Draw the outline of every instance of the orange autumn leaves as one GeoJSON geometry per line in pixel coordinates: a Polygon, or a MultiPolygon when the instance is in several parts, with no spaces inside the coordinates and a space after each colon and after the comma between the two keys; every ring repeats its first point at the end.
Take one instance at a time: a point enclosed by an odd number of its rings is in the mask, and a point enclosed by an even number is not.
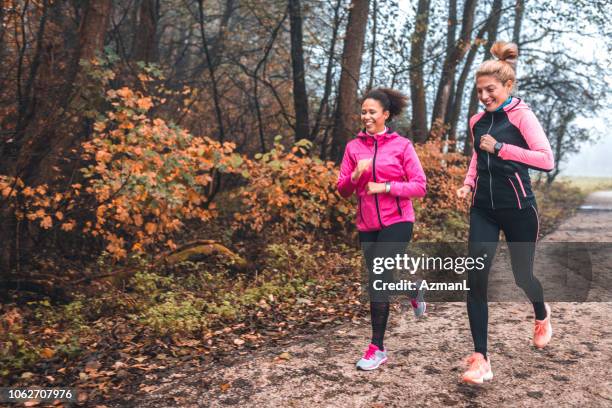
{"type": "Polygon", "coordinates": [[[34,188],[29,186],[25,186],[21,179],[0,175],[0,205],[7,201],[12,208],[16,220],[21,222],[25,220],[36,223],[43,229],[49,229],[56,225],[63,231],[71,231],[75,228],[76,224],[75,220],[66,217],[64,212],[70,212],[74,210],[75,204],[71,198],[79,194],[80,184],[73,184],[70,191],[50,193],[46,184],[39,185],[34,188]]]}
{"type": "Polygon", "coordinates": [[[259,232],[267,225],[272,225],[288,236],[293,236],[311,232],[316,229],[323,230],[346,226],[353,213],[352,205],[340,197],[336,190],[338,171],[333,162],[325,162],[307,155],[307,150],[311,148],[311,142],[304,140],[299,141],[288,153],[281,144],[278,136],[271,152],[256,155],[254,160],[245,163],[249,176],[249,183],[238,194],[246,208],[243,214],[236,214],[235,218],[239,225],[247,225],[259,232]]]}
{"type": "MultiPolygon", "coordinates": [[[[241,176],[246,182],[229,196],[229,200],[238,200],[240,209],[234,215],[233,229],[244,228],[259,231],[270,228],[287,236],[307,236],[317,232],[338,231],[351,227],[355,207],[336,192],[337,168],[332,162],[325,162],[308,154],[313,145],[304,139],[288,150],[281,144],[279,135],[272,150],[251,160],[235,152],[234,143],[220,143],[209,138],[194,136],[184,129],[151,115],[152,99],[127,88],[107,91],[107,99],[112,108],[98,117],[93,126],[93,137],[82,145],[82,158],[85,165],[80,171],[81,178],[60,191],[51,191],[47,185],[27,186],[20,180],[0,175],[0,207],[9,204],[17,221],[32,223],[45,230],[59,229],[65,233],[83,234],[101,241],[106,250],[116,259],[122,259],[133,253],[143,253],[165,247],[173,248],[182,240],[181,231],[189,221],[207,223],[217,216],[215,203],[211,202],[212,183],[217,173],[230,173],[241,176]]],[[[461,155],[440,153],[440,142],[430,142],[416,148],[428,178],[428,195],[422,204],[423,211],[417,216],[422,224],[436,224],[449,209],[460,208],[462,204],[453,194],[465,173],[465,159],[461,155]]]]}
{"type": "Polygon", "coordinates": [[[206,222],[215,216],[215,205],[209,202],[209,187],[215,172],[230,173],[237,172],[244,159],[232,151],[236,147],[231,143],[220,143],[205,137],[196,137],[184,130],[159,118],[151,119],[145,114],[152,106],[151,98],[143,97],[127,88],[108,91],[108,98],[114,108],[94,124],[96,134],[92,140],[83,144],[85,158],[92,163],[83,170],[83,175],[89,182],[86,192],[95,197],[98,204],[94,220],[86,231],[95,236],[101,235],[108,244],[106,249],[117,258],[124,258],[129,251],[142,252],[155,245],[162,243],[174,249],[177,234],[187,220],[196,219],[206,222]]]}
{"type": "Polygon", "coordinates": [[[215,173],[231,173],[239,171],[244,159],[233,151],[235,147],[232,143],[220,143],[205,137],[195,137],[185,130],[158,118],[151,118],[146,114],[152,106],[151,99],[126,88],[107,92],[107,99],[113,108],[95,121],[93,138],[82,144],[82,158],[86,166],[81,169],[82,180],[60,191],[48,191],[48,185],[26,186],[22,180],[0,175],[0,205],[8,204],[16,220],[31,222],[46,230],[57,228],[67,232],[73,231],[103,240],[106,250],[116,259],[125,258],[130,252],[143,252],[161,246],[175,247],[176,236],[186,221],[194,219],[207,222],[216,215],[214,203],[209,202],[210,186],[215,173]]]}

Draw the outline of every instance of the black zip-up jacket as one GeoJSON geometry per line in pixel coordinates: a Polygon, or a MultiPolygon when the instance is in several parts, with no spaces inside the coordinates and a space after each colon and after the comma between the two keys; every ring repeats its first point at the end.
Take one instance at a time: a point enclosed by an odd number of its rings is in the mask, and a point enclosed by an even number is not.
{"type": "Polygon", "coordinates": [[[522,209],[536,204],[528,170],[530,168],[548,172],[554,168],[553,154],[548,140],[538,120],[526,104],[520,98],[513,98],[508,104],[498,111],[492,112],[487,111],[479,113],[470,118],[470,127],[472,134],[474,151],[464,184],[470,186],[473,192],[472,206],[488,209],[517,208],[522,209]],[[497,156],[480,149],[480,138],[489,133],[496,141],[504,144],[497,156]]]}

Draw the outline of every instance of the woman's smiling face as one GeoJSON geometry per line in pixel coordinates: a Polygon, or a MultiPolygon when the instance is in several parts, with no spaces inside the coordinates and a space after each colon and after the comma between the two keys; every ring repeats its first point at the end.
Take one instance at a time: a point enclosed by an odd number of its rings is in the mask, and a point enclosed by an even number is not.
{"type": "Polygon", "coordinates": [[[510,95],[513,84],[511,80],[507,81],[506,84],[502,84],[498,79],[491,75],[482,75],[477,78],[476,84],[479,100],[485,105],[485,109],[491,112],[496,110],[503,102],[507,100],[510,95]]]}
{"type": "Polygon", "coordinates": [[[386,121],[389,117],[390,113],[389,111],[385,111],[381,103],[377,99],[368,98],[362,103],[361,118],[362,123],[368,133],[373,134],[379,133],[384,130],[386,121]]]}

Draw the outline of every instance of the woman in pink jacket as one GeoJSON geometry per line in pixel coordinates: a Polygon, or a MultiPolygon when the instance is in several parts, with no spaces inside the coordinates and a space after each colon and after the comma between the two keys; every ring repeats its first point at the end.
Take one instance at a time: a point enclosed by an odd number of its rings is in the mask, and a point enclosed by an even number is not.
{"type": "MultiPolygon", "coordinates": [[[[364,128],[356,137],[347,144],[342,161],[338,183],[338,190],[343,197],[348,198],[355,192],[358,200],[356,220],[360,241],[368,269],[372,334],[371,342],[363,357],[357,364],[357,369],[374,370],[387,361],[387,354],[383,344],[383,340],[389,313],[389,302],[387,297],[383,295],[376,296],[377,291],[372,288],[373,279],[378,279],[377,275],[372,275],[374,257],[392,257],[403,252],[411,238],[415,217],[411,199],[415,197],[423,197],[426,192],[426,178],[411,141],[388,128],[386,122],[401,113],[407,104],[407,98],[398,91],[385,88],[377,88],[368,92],[362,101],[361,120],[364,128]]],[[[425,304],[419,296],[412,303],[418,317],[424,312],[425,304]]],[[[384,271],[383,280],[391,281],[390,271],[384,271]]]]}

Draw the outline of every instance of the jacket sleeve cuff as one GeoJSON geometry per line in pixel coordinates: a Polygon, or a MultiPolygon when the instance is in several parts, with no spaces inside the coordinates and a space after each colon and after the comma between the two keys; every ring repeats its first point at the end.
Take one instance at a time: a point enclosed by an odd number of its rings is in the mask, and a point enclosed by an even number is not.
{"type": "Polygon", "coordinates": [[[507,160],[508,152],[508,148],[509,144],[508,143],[504,143],[502,147],[499,151],[497,156],[503,160],[507,160]]]}
{"type": "Polygon", "coordinates": [[[466,185],[470,187],[472,191],[474,190],[475,186],[475,181],[473,180],[465,179],[463,185],[466,185]]]}

